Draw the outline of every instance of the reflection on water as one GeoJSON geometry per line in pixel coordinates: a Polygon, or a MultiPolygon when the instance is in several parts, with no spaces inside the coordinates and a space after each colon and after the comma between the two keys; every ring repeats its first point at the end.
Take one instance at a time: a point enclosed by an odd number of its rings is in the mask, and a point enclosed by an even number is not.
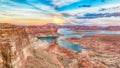
{"type": "Polygon", "coordinates": [[[53,40],[57,40],[57,42],[60,46],[68,48],[76,51],[79,52],[83,49],[87,49],[88,48],[83,48],[82,46],[75,44],[74,44],[70,42],[65,42],[60,40],[62,39],[71,38],[75,37],[73,38],[80,38],[84,36],[89,36],[95,34],[120,34],[120,32],[118,31],[81,31],[81,32],[85,32],[80,34],[80,32],[75,32],[75,31],[68,29],[59,29],[58,31],[59,33],[64,35],[65,36],[51,37],[39,37],[39,39],[44,40],[45,40],[49,43],[53,42],[51,41],[53,40]]]}

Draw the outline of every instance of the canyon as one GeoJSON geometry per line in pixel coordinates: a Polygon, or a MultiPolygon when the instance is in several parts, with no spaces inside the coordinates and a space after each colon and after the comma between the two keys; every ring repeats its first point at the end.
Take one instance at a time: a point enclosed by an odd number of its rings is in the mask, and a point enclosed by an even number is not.
{"type": "MultiPolygon", "coordinates": [[[[94,34],[96,35],[89,36],[85,36],[81,38],[74,38],[64,39],[61,41],[71,42],[75,44],[78,44],[88,49],[89,50],[84,50],[80,53],[86,55],[89,62],[93,62],[90,64],[95,63],[99,63],[95,65],[103,64],[105,67],[106,68],[119,68],[120,66],[120,41],[119,43],[120,39],[120,35],[119,34],[117,35],[112,34],[108,35],[104,34],[94,34]]],[[[100,67],[94,67],[97,68],[102,68],[100,67]]],[[[88,67],[91,68],[93,67],[88,67]]]]}
{"type": "Polygon", "coordinates": [[[55,27],[47,27],[45,26],[40,29],[35,26],[31,27],[27,26],[25,27],[13,25],[5,23],[6,24],[0,24],[0,68],[119,68],[120,66],[120,45],[119,40],[120,42],[120,36],[118,35],[100,35],[86,36],[82,38],[75,38],[63,39],[62,41],[70,42],[81,45],[86,48],[90,48],[87,50],[84,49],[80,52],[78,52],[59,46],[55,39],[50,43],[47,42],[39,39],[36,37],[57,36],[61,34],[57,33],[57,28],[55,27]]]}
{"type": "Polygon", "coordinates": [[[17,26],[5,23],[6,24],[0,24],[0,68],[72,68],[74,67],[76,63],[74,63],[74,59],[70,59],[68,58],[72,58],[75,53],[75,52],[65,48],[59,46],[56,42],[57,41],[54,41],[50,44],[47,43],[47,42],[40,40],[39,40],[35,37],[28,34],[24,28],[22,27],[17,26]]]}
{"type": "Polygon", "coordinates": [[[1,65],[0,65],[1,67],[0,68],[21,68],[21,67],[24,63],[27,56],[27,54],[24,54],[26,50],[27,52],[28,48],[29,47],[31,46],[29,40],[28,36],[25,30],[26,29],[20,28],[22,27],[17,27],[13,25],[9,24],[0,24],[0,53],[1,57],[0,55],[1,62],[0,60],[1,65]]]}
{"type": "Polygon", "coordinates": [[[61,35],[57,32],[58,30],[59,29],[55,26],[50,26],[52,27],[48,26],[26,26],[24,27],[26,31],[30,36],[39,37],[47,37],[58,36],[61,35]]]}
{"type": "Polygon", "coordinates": [[[120,31],[120,26],[100,26],[96,25],[92,26],[82,25],[61,25],[50,23],[47,24],[39,26],[40,27],[45,27],[43,26],[49,27],[53,27],[54,26],[58,28],[65,28],[75,30],[79,31],[77,30],[103,30],[116,31],[120,31]]]}

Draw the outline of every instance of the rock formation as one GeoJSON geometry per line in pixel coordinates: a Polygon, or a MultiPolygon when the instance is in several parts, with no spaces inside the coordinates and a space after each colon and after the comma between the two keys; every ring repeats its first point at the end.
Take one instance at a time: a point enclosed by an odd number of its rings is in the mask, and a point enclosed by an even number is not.
{"type": "Polygon", "coordinates": [[[78,44],[86,48],[90,48],[90,50],[82,50],[81,54],[80,52],[79,55],[80,57],[78,58],[80,62],[81,67],[86,68],[119,68],[120,66],[120,41],[119,43],[120,39],[120,35],[104,35],[102,34],[100,35],[86,36],[82,38],[71,38],[63,40],[61,41],[66,41],[71,42],[75,44],[78,44]]]}
{"type": "Polygon", "coordinates": [[[1,61],[2,67],[0,68],[18,68],[16,67],[20,68],[24,63],[26,56],[24,53],[24,51],[29,45],[30,47],[30,45],[27,33],[26,32],[23,28],[14,26],[9,24],[0,24],[0,51],[1,57],[0,55],[1,61]]]}
{"type": "MultiPolygon", "coordinates": [[[[79,44],[87,48],[90,48],[90,50],[82,50],[82,52],[80,53],[78,53],[72,50],[59,46],[55,40],[50,44],[45,41],[39,40],[35,37],[37,36],[33,36],[25,31],[27,30],[22,27],[9,24],[0,24],[0,68],[120,68],[120,45],[119,40],[120,42],[120,36],[118,35],[99,35],[87,36],[83,38],[73,38],[62,40],[64,41],[68,41],[77,44],[79,44]]],[[[35,31],[40,31],[38,30],[37,30],[35,31]]],[[[46,34],[45,36],[47,36],[46,34]]]]}
{"type": "Polygon", "coordinates": [[[0,31],[0,68],[73,68],[76,64],[77,63],[75,59],[73,58],[76,53],[75,52],[65,48],[59,46],[56,42],[57,41],[54,41],[50,44],[47,43],[47,42],[39,40],[37,38],[29,36],[28,35],[24,28],[22,27],[15,26],[10,24],[1,24],[0,31]],[[74,59],[71,59],[72,58],[74,59]]]}
{"type": "Polygon", "coordinates": [[[38,37],[42,37],[55,36],[59,36],[60,34],[56,31],[58,30],[57,27],[53,26],[54,27],[42,26],[26,26],[25,29],[27,33],[31,36],[38,37]]]}

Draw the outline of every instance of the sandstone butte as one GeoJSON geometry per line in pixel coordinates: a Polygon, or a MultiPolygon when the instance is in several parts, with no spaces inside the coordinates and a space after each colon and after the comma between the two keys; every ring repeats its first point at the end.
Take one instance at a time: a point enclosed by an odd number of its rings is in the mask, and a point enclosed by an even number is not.
{"type": "MultiPolygon", "coordinates": [[[[95,50],[82,50],[82,52],[80,53],[78,53],[69,49],[62,47],[61,47],[57,44],[55,40],[50,44],[47,43],[47,42],[40,40],[39,41],[36,37],[32,36],[28,33],[27,32],[25,28],[9,24],[0,24],[0,68],[118,68],[120,67],[119,63],[120,61],[120,55],[117,53],[110,54],[108,53],[98,52],[95,50]]],[[[74,43],[73,41],[69,40],[70,41],[74,43]]],[[[78,41],[77,39],[76,41],[78,41]]],[[[74,40],[75,42],[75,39],[74,40]]]]}

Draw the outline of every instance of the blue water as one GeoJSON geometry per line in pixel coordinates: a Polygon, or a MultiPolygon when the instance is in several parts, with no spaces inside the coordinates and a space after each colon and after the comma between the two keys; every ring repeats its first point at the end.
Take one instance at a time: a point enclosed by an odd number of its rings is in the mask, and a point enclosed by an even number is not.
{"type": "Polygon", "coordinates": [[[44,40],[48,42],[49,44],[50,42],[51,44],[52,40],[57,40],[57,37],[37,37],[41,40],[44,40]]]}
{"type": "Polygon", "coordinates": [[[72,38],[80,38],[84,36],[89,36],[95,34],[120,34],[120,31],[80,31],[85,33],[83,33],[75,32],[74,30],[66,29],[60,29],[57,31],[61,34],[63,34],[63,36],[53,37],[39,37],[40,40],[44,40],[48,42],[49,43],[53,42],[51,41],[53,40],[57,40],[57,42],[60,46],[74,50],[78,52],[81,52],[82,49],[88,49],[86,48],[85,48],[79,45],[71,43],[72,42],[67,42],[61,41],[61,39],[72,38]]]}

